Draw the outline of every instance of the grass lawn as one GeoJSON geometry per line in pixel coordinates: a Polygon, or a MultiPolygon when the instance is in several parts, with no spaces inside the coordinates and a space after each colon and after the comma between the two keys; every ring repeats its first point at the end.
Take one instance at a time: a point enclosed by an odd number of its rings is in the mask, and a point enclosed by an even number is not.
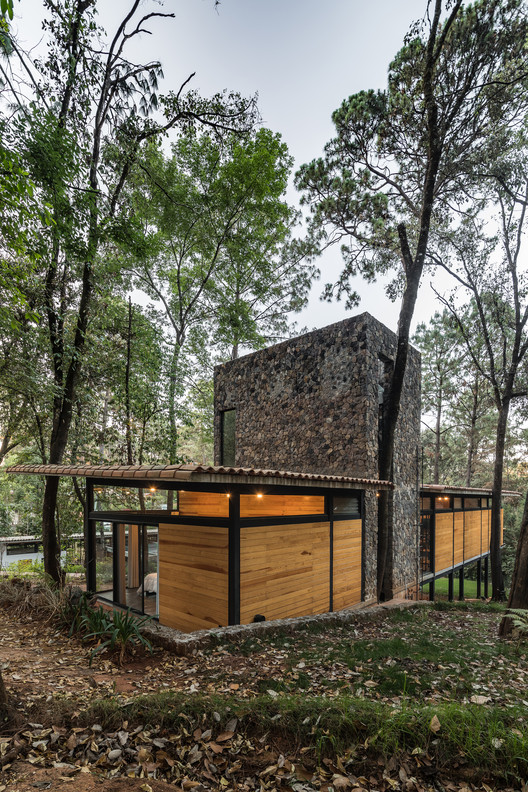
{"type": "MultiPolygon", "coordinates": [[[[448,598],[448,577],[435,579],[435,596],[448,598]]],[[[464,597],[470,599],[475,599],[477,596],[477,581],[465,579],[464,582],[464,597]]],[[[454,576],[453,595],[458,600],[459,584],[458,577],[454,576]]],[[[422,589],[424,593],[429,593],[429,584],[425,584],[422,589]]],[[[484,584],[482,581],[481,588],[481,596],[484,596],[484,584]]],[[[491,582],[490,580],[489,591],[491,591],[491,582]]]]}

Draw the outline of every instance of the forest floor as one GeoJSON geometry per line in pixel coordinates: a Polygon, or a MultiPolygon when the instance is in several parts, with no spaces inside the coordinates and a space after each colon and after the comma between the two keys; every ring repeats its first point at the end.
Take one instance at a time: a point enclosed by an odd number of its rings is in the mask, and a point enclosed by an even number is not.
{"type": "Polygon", "coordinates": [[[173,788],[184,790],[291,790],[295,792],[353,790],[454,792],[458,790],[528,790],[528,645],[497,640],[501,611],[484,607],[439,606],[387,611],[343,625],[324,625],[212,645],[187,657],[176,657],[161,649],[138,656],[122,668],[100,653],[90,662],[91,647],[40,621],[17,620],[2,611],[0,623],[0,657],[4,681],[16,711],[15,725],[0,734],[0,792],[32,792],[36,789],[119,792],[124,789],[160,792],[173,788]]]}

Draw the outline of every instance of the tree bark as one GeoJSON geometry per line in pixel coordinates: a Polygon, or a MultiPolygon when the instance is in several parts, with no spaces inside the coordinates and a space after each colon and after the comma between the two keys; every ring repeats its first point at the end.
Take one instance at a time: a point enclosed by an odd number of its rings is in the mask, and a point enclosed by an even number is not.
{"type": "Polygon", "coordinates": [[[56,583],[60,585],[63,581],[63,574],[60,563],[60,548],[57,535],[56,520],[56,509],[59,480],[59,476],[47,476],[45,482],[42,516],[42,535],[44,568],[46,572],[52,579],[56,583]]]}
{"type": "MultiPolygon", "coordinates": [[[[527,493],[518,541],[514,568],[508,602],[508,608],[515,609],[528,609],[528,493],[527,493]]],[[[499,635],[506,636],[510,634],[512,630],[512,622],[510,618],[505,616],[502,620],[499,630],[499,635]]]]}
{"type": "Polygon", "coordinates": [[[442,384],[440,384],[440,389],[437,401],[436,431],[435,440],[434,472],[433,483],[438,485],[439,481],[439,474],[440,452],[441,429],[442,407],[442,399],[443,395],[442,390],[442,384]]]}
{"type": "Polygon", "coordinates": [[[492,586],[492,598],[496,601],[504,601],[505,595],[501,559],[501,501],[505,443],[510,401],[506,399],[501,403],[497,425],[493,486],[492,491],[492,502],[490,536],[490,555],[492,586]]]}
{"type": "Polygon", "coordinates": [[[467,459],[466,476],[466,486],[470,488],[473,474],[474,459],[476,451],[476,432],[478,403],[478,375],[476,375],[473,393],[472,408],[470,422],[470,432],[467,459]]]}
{"type": "Polygon", "coordinates": [[[131,369],[131,347],[132,325],[132,308],[131,299],[129,296],[128,309],[128,321],[127,344],[127,352],[125,374],[125,395],[126,417],[126,434],[127,464],[133,466],[132,434],[131,419],[130,375],[131,369]]]}
{"type": "Polygon", "coordinates": [[[2,675],[0,670],[0,723],[5,722],[9,717],[9,707],[8,698],[3,679],[2,675]]]}
{"type": "Polygon", "coordinates": [[[177,453],[178,433],[176,417],[176,389],[178,365],[180,348],[176,340],[170,364],[170,374],[168,394],[169,407],[168,411],[169,423],[169,464],[176,464],[177,458],[177,453]]]}

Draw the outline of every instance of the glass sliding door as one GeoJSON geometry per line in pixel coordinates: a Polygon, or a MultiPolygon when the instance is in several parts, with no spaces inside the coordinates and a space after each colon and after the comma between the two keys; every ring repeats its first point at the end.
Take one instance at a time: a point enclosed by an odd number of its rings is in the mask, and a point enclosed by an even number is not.
{"type": "Polygon", "coordinates": [[[158,527],[134,524],[112,523],[112,533],[105,537],[103,549],[97,556],[96,570],[97,592],[99,596],[115,604],[143,614],[158,616],[158,527]]]}

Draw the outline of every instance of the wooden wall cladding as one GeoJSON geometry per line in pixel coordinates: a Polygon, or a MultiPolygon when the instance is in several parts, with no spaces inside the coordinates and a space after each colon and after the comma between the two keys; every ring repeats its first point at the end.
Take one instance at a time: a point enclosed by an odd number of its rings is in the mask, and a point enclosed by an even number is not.
{"type": "Polygon", "coordinates": [[[338,610],[359,603],[361,599],[361,569],[362,547],[362,525],[361,520],[335,521],[333,528],[333,609],[338,610]]]}
{"type": "Polygon", "coordinates": [[[483,554],[488,552],[490,547],[489,530],[491,518],[491,510],[487,509],[482,512],[481,539],[481,545],[483,554]]]}
{"type": "Polygon", "coordinates": [[[240,552],[240,623],[251,623],[256,614],[262,614],[268,620],[327,612],[329,608],[329,523],[303,523],[305,524],[250,527],[241,527],[240,552]]]}
{"type": "Polygon", "coordinates": [[[200,629],[206,629],[228,625],[228,527],[206,527],[159,524],[159,618],[160,624],[187,632],[200,629]]]}
{"type": "Polygon", "coordinates": [[[481,555],[481,527],[482,511],[469,511],[465,512],[464,537],[464,561],[481,555]]]}
{"type": "Polygon", "coordinates": [[[454,564],[459,564],[463,562],[464,558],[464,531],[465,517],[463,512],[459,512],[454,514],[454,564]]]}
{"type": "Polygon", "coordinates": [[[265,516],[297,516],[324,514],[324,496],[319,496],[285,495],[265,494],[261,497],[255,494],[240,494],[240,518],[247,518],[265,516]]]}
{"type": "MultiPolygon", "coordinates": [[[[491,509],[478,510],[452,513],[436,513],[435,518],[436,531],[435,536],[435,572],[439,573],[463,562],[484,555],[489,552],[489,535],[491,519],[491,509]],[[454,554],[452,552],[454,538],[454,554]]],[[[502,542],[502,525],[503,513],[501,509],[501,544],[502,542]]]]}
{"type": "Polygon", "coordinates": [[[183,491],[179,491],[178,498],[179,512],[180,516],[216,517],[229,518],[229,498],[226,493],[191,492],[183,491]]]}
{"type": "Polygon", "coordinates": [[[435,564],[434,568],[436,572],[452,567],[453,563],[453,513],[437,513],[435,516],[435,564]]]}

